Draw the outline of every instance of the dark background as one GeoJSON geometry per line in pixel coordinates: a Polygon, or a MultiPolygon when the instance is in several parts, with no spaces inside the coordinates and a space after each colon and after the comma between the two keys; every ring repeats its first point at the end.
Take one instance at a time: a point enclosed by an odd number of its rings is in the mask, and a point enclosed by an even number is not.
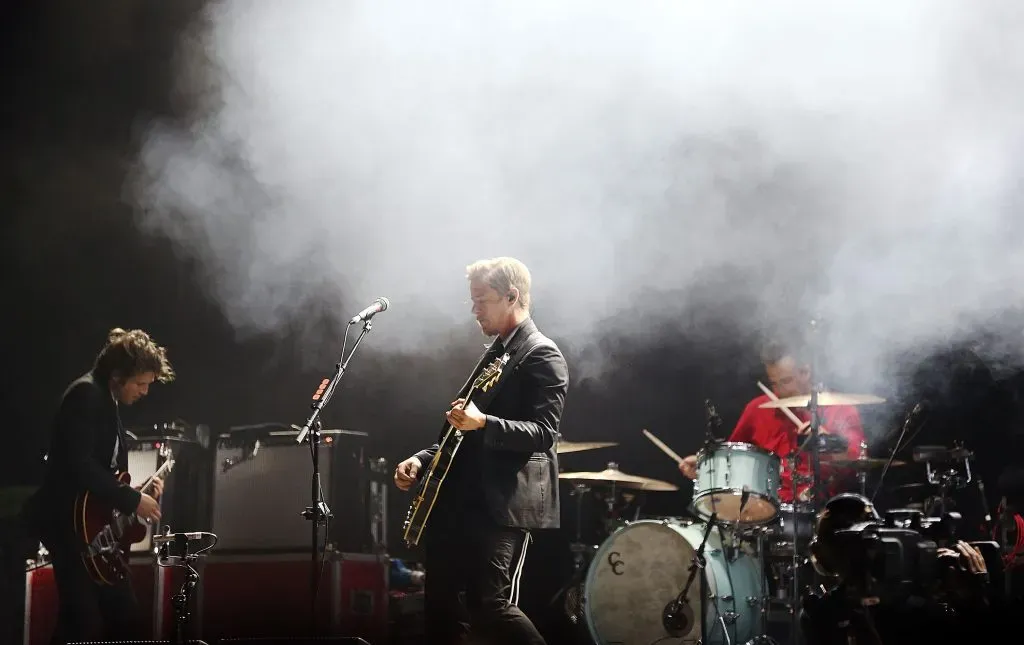
{"type": "MultiPolygon", "coordinates": [[[[169,242],[141,234],[134,225],[132,208],[122,199],[125,174],[135,151],[137,126],[150,115],[173,113],[170,60],[176,34],[201,3],[194,0],[125,3],[114,0],[11,2],[2,5],[5,82],[0,163],[4,203],[1,261],[4,279],[4,437],[0,475],[3,485],[38,482],[50,418],[66,384],[87,370],[111,327],[143,328],[168,348],[179,379],[169,386],[155,386],[146,400],[122,413],[127,426],[141,426],[179,419],[221,430],[233,425],[273,421],[302,423],[312,389],[333,369],[336,356],[328,350],[314,369],[300,362],[296,336],[239,337],[206,294],[195,267],[176,256],[169,242]]],[[[618,440],[619,448],[565,456],[561,461],[565,470],[598,470],[613,459],[626,471],[680,484],[680,493],[661,493],[648,499],[647,514],[682,514],[691,491],[672,463],[639,433],[646,427],[684,455],[697,449],[704,433],[704,398],[712,398],[730,429],[761,378],[754,337],[739,333],[715,315],[696,323],[703,328],[699,345],[667,329],[638,341],[610,335],[586,351],[549,328],[540,314],[536,322],[562,344],[572,370],[589,350],[609,355],[615,368],[599,380],[573,381],[561,430],[568,440],[618,440]]],[[[369,432],[369,453],[393,464],[433,441],[446,405],[479,354],[482,340],[468,316],[466,326],[452,330],[453,344],[447,354],[385,355],[367,339],[324,417],[325,426],[369,432]]],[[[944,444],[960,438],[979,453],[979,471],[991,485],[1004,466],[1020,454],[1016,440],[1022,379],[1016,366],[987,366],[968,346],[908,360],[898,396],[883,406],[863,410],[869,434],[877,439],[898,428],[906,411],[925,396],[931,403],[929,423],[918,442],[944,444]]],[[[390,548],[394,555],[408,555],[400,545],[399,532],[408,497],[395,492],[391,496],[390,548]]],[[[408,318],[381,316],[377,325],[415,324],[408,318]]],[[[920,478],[918,470],[894,473],[893,482],[920,478]]],[[[883,455],[886,442],[877,440],[871,451],[883,455]]],[[[367,303],[345,302],[353,314],[367,303]]],[[[832,375],[831,384],[841,390],[842,375],[832,375]]]]}

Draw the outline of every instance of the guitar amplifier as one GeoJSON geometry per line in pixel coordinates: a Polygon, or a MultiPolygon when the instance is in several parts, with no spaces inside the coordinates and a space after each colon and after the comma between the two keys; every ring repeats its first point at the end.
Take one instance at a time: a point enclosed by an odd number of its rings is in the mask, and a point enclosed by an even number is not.
{"type": "MultiPolygon", "coordinates": [[[[218,536],[217,552],[308,552],[311,547],[312,523],[300,514],[311,504],[312,465],[309,445],[295,443],[296,432],[282,431],[261,434],[229,433],[220,435],[214,464],[213,517],[211,531],[218,536]]],[[[365,433],[339,430],[324,430],[319,451],[321,485],[325,499],[333,514],[330,526],[330,538],[340,550],[364,552],[370,549],[371,543],[368,461],[364,454],[365,433]]]]}
{"type": "MultiPolygon", "coordinates": [[[[131,441],[128,453],[128,471],[132,478],[132,486],[138,486],[155,473],[166,460],[169,455],[167,444],[131,441]]],[[[131,552],[142,552],[149,551],[152,546],[153,525],[147,525],[146,537],[141,541],[131,545],[131,552]]],[[[157,530],[162,530],[163,525],[167,523],[164,499],[160,499],[162,517],[157,530]]],[[[172,471],[165,483],[166,488],[170,486],[174,471],[172,471]]]]}

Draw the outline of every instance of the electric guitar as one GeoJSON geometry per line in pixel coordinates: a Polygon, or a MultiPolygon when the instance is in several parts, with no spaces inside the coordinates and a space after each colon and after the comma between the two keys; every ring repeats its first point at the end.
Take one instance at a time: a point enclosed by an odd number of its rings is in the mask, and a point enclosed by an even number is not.
{"type": "MultiPolygon", "coordinates": [[[[463,438],[465,434],[449,424],[440,443],[435,455],[422,475],[417,493],[409,507],[404,525],[404,539],[407,546],[412,547],[417,545],[427,524],[432,509],[463,438]]],[[[498,382],[509,357],[507,353],[485,367],[475,379],[465,398],[467,406],[477,393],[485,393],[498,382]]]]}
{"type": "MultiPolygon", "coordinates": [[[[126,578],[129,570],[125,553],[130,550],[132,544],[140,542],[147,536],[148,527],[133,514],[124,514],[108,505],[93,500],[88,492],[77,495],[74,506],[74,529],[76,537],[85,545],[82,558],[90,575],[97,584],[112,585],[126,578]]],[[[168,459],[158,470],[145,481],[140,490],[147,494],[152,487],[154,478],[162,478],[174,468],[174,459],[168,459]]],[[[132,484],[129,472],[122,472],[116,476],[119,481],[127,485],[132,484]]]]}

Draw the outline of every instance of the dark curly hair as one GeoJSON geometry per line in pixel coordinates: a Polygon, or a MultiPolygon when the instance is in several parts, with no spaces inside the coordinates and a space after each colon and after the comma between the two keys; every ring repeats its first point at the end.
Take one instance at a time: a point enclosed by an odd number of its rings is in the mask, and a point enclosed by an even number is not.
{"type": "Polygon", "coordinates": [[[97,356],[93,370],[100,380],[106,381],[116,373],[120,378],[127,378],[148,372],[155,373],[157,382],[166,383],[174,380],[175,373],[167,358],[167,350],[153,341],[147,332],[139,329],[127,331],[120,328],[114,328],[109,332],[107,343],[97,356]]]}

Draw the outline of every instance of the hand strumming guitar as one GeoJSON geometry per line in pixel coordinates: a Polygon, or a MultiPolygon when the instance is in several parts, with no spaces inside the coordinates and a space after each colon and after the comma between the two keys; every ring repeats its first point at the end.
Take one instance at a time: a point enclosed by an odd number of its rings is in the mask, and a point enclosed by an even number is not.
{"type": "Polygon", "coordinates": [[[154,498],[142,492],[140,500],[135,512],[138,518],[147,522],[154,522],[159,521],[161,514],[159,504],[154,498]]]}
{"type": "Polygon", "coordinates": [[[395,484],[400,490],[405,491],[409,490],[415,483],[422,464],[418,457],[413,456],[400,463],[396,468],[394,476],[394,480],[395,484]]]}

